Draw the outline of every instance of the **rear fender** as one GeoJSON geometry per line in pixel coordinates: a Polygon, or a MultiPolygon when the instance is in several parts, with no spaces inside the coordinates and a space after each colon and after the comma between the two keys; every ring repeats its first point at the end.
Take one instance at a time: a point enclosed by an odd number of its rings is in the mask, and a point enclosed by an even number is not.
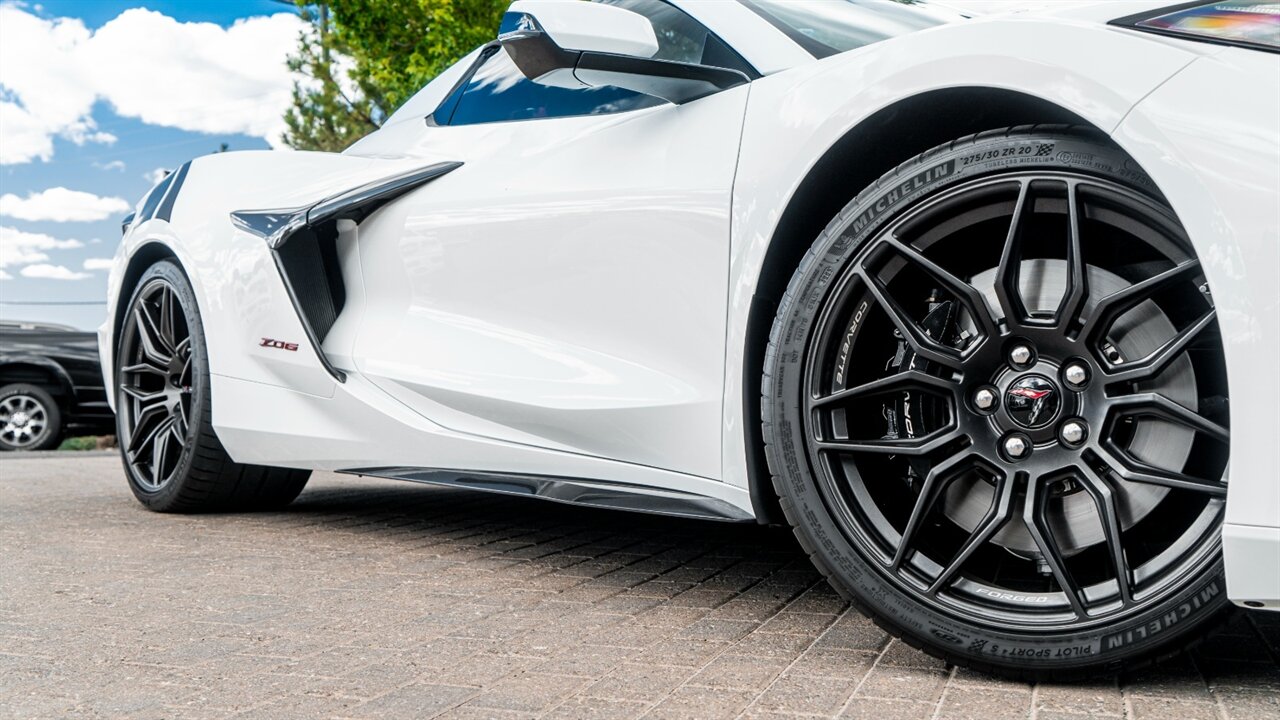
{"type": "MultiPolygon", "coordinates": [[[[1110,134],[1141,99],[1199,56],[1193,51],[1092,23],[998,18],[949,25],[908,35],[769,76],[753,83],[734,192],[730,298],[724,409],[723,463],[725,480],[745,487],[751,480],[745,424],[751,416],[745,393],[759,388],[759,379],[744,376],[745,358],[756,349],[746,347],[758,286],[780,219],[817,163],[846,137],[856,139],[860,126],[878,113],[915,97],[950,88],[993,88],[1022,94],[1053,105],[1110,134]],[[1141,63],[1122,62],[1136,56],[1141,63]]],[[[894,162],[903,162],[919,151],[910,151],[894,162]]],[[[848,187],[848,200],[863,188],[848,187]]],[[[909,126],[910,116],[899,120],[909,126]]]]}

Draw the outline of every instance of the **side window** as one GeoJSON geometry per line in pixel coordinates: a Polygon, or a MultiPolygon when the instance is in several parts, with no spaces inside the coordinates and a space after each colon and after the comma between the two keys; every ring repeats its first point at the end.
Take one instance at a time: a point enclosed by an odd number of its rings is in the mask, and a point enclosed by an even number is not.
{"type": "Polygon", "coordinates": [[[484,48],[477,48],[430,81],[396,110],[383,125],[389,125],[412,119],[420,120],[429,115],[449,96],[457,85],[467,74],[484,51],[484,48]]]}
{"type": "MultiPolygon", "coordinates": [[[[459,125],[624,112],[664,104],[661,99],[618,88],[567,89],[536,84],[526,79],[503,50],[495,46],[485,50],[479,64],[467,79],[433,115],[438,124],[459,125]]],[[[741,70],[751,77],[759,77],[753,68],[702,25],[675,7],[661,0],[595,0],[625,8],[648,17],[653,24],[659,47],[654,59],[713,65],[741,70]]]]}

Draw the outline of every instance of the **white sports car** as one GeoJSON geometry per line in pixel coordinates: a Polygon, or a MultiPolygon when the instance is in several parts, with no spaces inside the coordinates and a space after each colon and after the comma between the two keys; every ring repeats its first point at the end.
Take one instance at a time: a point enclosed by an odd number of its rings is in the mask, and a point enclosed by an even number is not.
{"type": "Polygon", "coordinates": [[[165,512],[281,506],[296,497],[313,468],[532,496],[562,502],[731,521],[787,523],[836,588],[901,638],[958,664],[1020,677],[1114,671],[1167,656],[1203,632],[1229,603],[1280,608],[1280,292],[1280,3],[1255,1],[1176,4],[1163,0],[1051,3],[1037,11],[966,17],[959,0],[517,0],[496,37],[432,81],[373,133],[342,153],[250,152],[201,156],[151,189],[125,224],[100,341],[130,488],[146,507],[165,512]]]}

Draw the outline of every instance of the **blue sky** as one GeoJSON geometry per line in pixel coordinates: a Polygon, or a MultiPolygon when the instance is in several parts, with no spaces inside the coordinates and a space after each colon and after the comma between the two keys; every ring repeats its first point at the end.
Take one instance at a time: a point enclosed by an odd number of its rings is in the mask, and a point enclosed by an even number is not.
{"type": "MultiPolygon", "coordinates": [[[[35,118],[21,128],[7,118],[0,126],[0,147],[9,144],[0,167],[0,194],[11,201],[9,213],[0,202],[0,225],[6,228],[11,261],[15,256],[16,237],[48,236],[62,246],[30,246],[26,250],[48,257],[38,262],[10,262],[0,268],[0,318],[59,322],[86,329],[95,328],[103,320],[103,305],[57,306],[19,305],[8,303],[102,301],[106,291],[106,271],[86,268],[86,260],[113,257],[119,240],[122,211],[92,221],[67,221],[54,218],[58,211],[12,211],[15,206],[55,187],[134,204],[151,186],[150,176],[157,168],[173,168],[192,157],[216,151],[223,142],[234,150],[270,148],[264,134],[235,128],[260,126],[271,117],[236,118],[242,110],[231,104],[239,81],[245,93],[263,93],[268,86],[275,107],[281,105],[281,71],[251,67],[207,68],[209,55],[226,55],[215,44],[207,53],[192,45],[222,42],[221,31],[211,27],[194,41],[184,34],[188,23],[214,23],[227,30],[243,19],[291,12],[291,7],[267,0],[179,1],[49,0],[24,4],[4,1],[4,10],[26,14],[5,17],[12,33],[16,18],[53,33],[56,27],[88,31],[77,35],[79,46],[89,47],[98,31],[132,8],[144,7],[177,21],[173,24],[151,15],[145,27],[136,13],[133,22],[116,22],[92,56],[109,65],[129,48],[129,33],[150,38],[156,26],[175,35],[170,57],[153,55],[141,67],[122,58],[111,79],[120,87],[83,90],[83,108],[40,107],[48,93],[58,93],[60,82],[77,89],[95,76],[74,53],[24,63],[0,61],[0,101],[26,109],[35,118]],[[24,159],[21,147],[52,136],[49,156],[24,159]],[[48,272],[22,274],[33,264],[64,267],[72,279],[51,279],[48,272]],[[68,117],[83,125],[86,115],[96,140],[85,140],[67,127],[68,117]],[[166,102],[185,102],[184,117],[162,117],[166,102]],[[55,69],[64,61],[66,71],[40,78],[32,65],[55,69]],[[169,74],[150,78],[150,66],[169,69],[169,74]],[[157,87],[150,95],[135,90],[150,83],[157,87]],[[218,89],[205,95],[198,86],[202,83],[218,89]],[[218,101],[217,93],[232,93],[232,100],[218,101]],[[208,118],[221,127],[201,127],[208,118]],[[108,34],[123,36],[108,43],[108,34]],[[174,71],[190,65],[191,73],[174,71]],[[189,76],[192,88],[179,79],[189,76]],[[260,71],[271,77],[252,77],[260,71]]],[[[297,33],[295,29],[273,33],[275,47],[253,61],[258,65],[281,64],[297,33]]],[[[254,108],[253,113],[277,116],[282,107],[254,108]]]]}
{"type": "Polygon", "coordinates": [[[82,19],[89,28],[98,28],[125,10],[136,7],[143,7],[160,12],[183,22],[211,22],[227,27],[238,19],[259,15],[268,15],[290,9],[285,4],[271,0],[152,0],[145,2],[122,0],[43,0],[38,3],[48,16],[76,17],[82,19]]]}

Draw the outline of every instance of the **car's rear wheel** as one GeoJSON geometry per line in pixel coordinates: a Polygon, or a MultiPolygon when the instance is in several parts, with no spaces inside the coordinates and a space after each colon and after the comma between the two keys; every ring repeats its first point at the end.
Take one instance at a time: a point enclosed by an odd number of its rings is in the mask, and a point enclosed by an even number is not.
{"type": "Polygon", "coordinates": [[[779,310],[766,359],[762,406],[768,457],[785,512],[803,544],[835,585],[898,636],[957,663],[1023,677],[1107,671],[1148,661],[1184,646],[1226,603],[1218,533],[1223,515],[1228,441],[1226,376],[1213,302],[1195,253],[1173,213],[1132,161],[1102,137],[1063,128],[1030,128],[981,134],[930,151],[892,172],[856,198],[827,227],[797,271],[779,310]]]}
{"type": "Polygon", "coordinates": [[[30,451],[56,448],[61,439],[62,431],[61,412],[55,399],[43,388],[25,383],[14,383],[0,387],[0,451],[30,451]]]}
{"type": "Polygon", "coordinates": [[[200,314],[190,284],[182,270],[171,261],[160,261],[147,270],[139,282],[124,315],[116,356],[117,424],[118,438],[129,486],[139,501],[154,511],[171,512],[267,509],[287,505],[302,491],[310,471],[247,465],[234,462],[224,450],[212,427],[209,368],[200,314]]]}

